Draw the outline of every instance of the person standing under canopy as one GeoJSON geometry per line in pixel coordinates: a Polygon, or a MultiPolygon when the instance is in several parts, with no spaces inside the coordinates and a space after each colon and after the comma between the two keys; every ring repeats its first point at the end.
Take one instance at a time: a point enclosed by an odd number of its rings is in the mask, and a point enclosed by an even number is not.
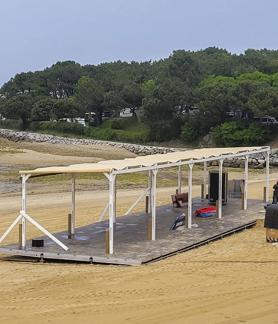
{"type": "Polygon", "coordinates": [[[277,204],[278,200],[278,180],[275,185],[273,187],[273,204],[277,204]]]}

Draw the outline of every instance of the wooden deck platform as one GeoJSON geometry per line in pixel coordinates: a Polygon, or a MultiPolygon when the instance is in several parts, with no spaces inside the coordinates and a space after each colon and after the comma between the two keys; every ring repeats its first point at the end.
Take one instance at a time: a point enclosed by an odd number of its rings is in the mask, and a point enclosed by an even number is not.
{"type": "MultiPolygon", "coordinates": [[[[68,239],[66,231],[57,233],[54,235],[70,248],[66,252],[48,238],[44,236],[39,237],[45,239],[43,248],[32,248],[30,239],[28,242],[26,250],[20,250],[17,244],[11,244],[0,248],[0,252],[5,254],[53,260],[63,260],[81,262],[113,264],[130,265],[138,265],[151,262],[188,250],[246,228],[253,226],[258,218],[262,216],[258,213],[263,209],[262,201],[248,200],[248,210],[244,211],[240,209],[240,199],[230,199],[227,205],[223,207],[223,215],[222,219],[212,217],[204,219],[193,216],[192,223],[192,228],[188,229],[183,226],[175,230],[169,230],[176,217],[186,210],[173,208],[169,205],[163,206],[157,208],[157,226],[156,233],[157,237],[156,241],[151,241],[147,239],[147,229],[148,215],[143,213],[139,214],[134,214],[117,218],[114,237],[114,248],[115,252],[113,256],[106,255],[105,250],[105,232],[108,227],[108,221],[99,222],[76,229],[76,233],[74,239],[68,239]]],[[[197,198],[193,200],[193,211],[198,208],[208,205],[207,201],[203,201],[197,198]]]]}

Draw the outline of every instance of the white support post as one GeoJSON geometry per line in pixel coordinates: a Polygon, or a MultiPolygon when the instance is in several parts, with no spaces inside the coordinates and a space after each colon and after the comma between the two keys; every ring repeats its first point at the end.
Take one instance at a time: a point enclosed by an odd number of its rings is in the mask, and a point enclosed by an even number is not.
{"type": "Polygon", "coordinates": [[[195,164],[191,163],[189,165],[188,185],[188,211],[187,228],[189,228],[189,230],[192,226],[192,181],[193,165],[195,164]]]}
{"type": "Polygon", "coordinates": [[[117,195],[117,179],[115,174],[114,183],[114,205],[113,209],[114,211],[113,222],[116,223],[116,211],[117,195]]]}
{"type": "Polygon", "coordinates": [[[17,223],[21,221],[22,227],[22,233],[21,231],[22,240],[21,245],[22,249],[26,249],[26,225],[27,221],[28,221],[42,232],[62,248],[67,251],[68,247],[64,244],[48,231],[41,225],[30,216],[27,214],[26,207],[26,183],[30,176],[31,175],[25,174],[23,175],[22,176],[22,192],[21,205],[21,209],[20,213],[14,221],[2,236],[0,239],[0,243],[4,240],[11,231],[16,225],[17,223]]]}
{"type": "Polygon", "coordinates": [[[203,178],[204,194],[204,198],[206,198],[207,190],[207,163],[205,160],[204,165],[203,174],[203,178]]]}
{"type": "Polygon", "coordinates": [[[182,191],[182,167],[180,166],[178,166],[178,170],[177,174],[178,178],[178,193],[180,194],[182,191]]]}
{"type": "Polygon", "coordinates": [[[223,174],[223,159],[219,160],[219,178],[218,195],[218,218],[221,219],[222,217],[222,201],[223,197],[222,193],[223,181],[222,182],[223,174]]]}
{"type": "Polygon", "coordinates": [[[76,209],[76,194],[75,196],[76,188],[76,180],[74,175],[72,175],[72,193],[71,210],[71,237],[74,237],[75,233],[75,227],[76,209]]]}
{"type": "Polygon", "coordinates": [[[149,198],[148,201],[148,213],[152,212],[151,211],[151,195],[152,179],[152,171],[149,171],[148,174],[148,192],[147,194],[149,198]]]}
{"type": "Polygon", "coordinates": [[[30,175],[24,175],[26,174],[22,175],[22,189],[21,214],[22,216],[21,221],[22,227],[21,238],[22,240],[21,245],[22,249],[25,249],[26,247],[27,235],[27,227],[26,220],[24,216],[24,213],[27,213],[27,180],[29,179],[30,175]]]}
{"type": "Polygon", "coordinates": [[[115,210],[114,212],[115,202],[114,204],[115,195],[114,190],[115,192],[115,176],[114,174],[110,174],[109,177],[109,253],[111,256],[114,252],[114,226],[115,210]]]}
{"type": "Polygon", "coordinates": [[[269,197],[270,185],[270,181],[269,176],[270,178],[269,163],[270,153],[271,152],[267,151],[266,158],[266,203],[270,202],[269,201],[269,197]]]}
{"type": "Polygon", "coordinates": [[[249,157],[248,154],[245,158],[245,162],[244,177],[244,196],[243,209],[246,210],[247,210],[248,204],[248,167],[249,157]]]}
{"type": "Polygon", "coordinates": [[[151,209],[152,227],[152,240],[154,241],[156,238],[156,188],[157,170],[152,170],[151,173],[151,196],[150,202],[151,200],[151,209]]]}

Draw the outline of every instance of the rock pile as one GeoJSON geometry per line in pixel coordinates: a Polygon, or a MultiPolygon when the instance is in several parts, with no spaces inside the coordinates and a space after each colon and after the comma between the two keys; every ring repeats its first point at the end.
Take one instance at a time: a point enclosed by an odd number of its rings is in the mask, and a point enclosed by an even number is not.
{"type": "MultiPolygon", "coordinates": [[[[182,148],[170,148],[166,147],[150,146],[127,143],[122,143],[110,141],[97,140],[91,139],[82,139],[70,138],[58,136],[28,132],[20,131],[16,131],[4,129],[0,129],[0,137],[8,139],[15,142],[21,141],[34,142],[45,142],[55,144],[78,145],[105,145],[112,146],[125,149],[138,155],[163,154],[178,151],[182,148]]],[[[260,169],[265,167],[265,154],[258,154],[256,155],[252,155],[249,160],[249,166],[252,168],[260,169]]],[[[244,158],[233,158],[224,160],[224,166],[229,167],[244,167],[244,158]]],[[[270,157],[270,165],[274,166],[278,166],[278,148],[271,150],[270,157]]],[[[217,165],[217,161],[213,161],[210,165],[217,165]]]]}
{"type": "MultiPolygon", "coordinates": [[[[264,155],[260,153],[260,154],[253,155],[249,157],[249,167],[253,168],[254,169],[261,169],[265,168],[265,164],[266,164],[264,155]]],[[[224,167],[243,168],[244,168],[245,164],[245,158],[241,157],[239,158],[233,158],[224,160],[223,165],[224,167]]],[[[209,164],[212,165],[216,166],[218,165],[218,161],[214,161],[209,164]]],[[[272,165],[272,158],[270,158],[270,165],[272,165]]]]}
{"type": "Polygon", "coordinates": [[[79,145],[107,145],[125,149],[138,155],[163,154],[176,151],[172,148],[161,147],[155,146],[149,146],[127,143],[89,139],[84,139],[70,138],[58,136],[21,131],[16,131],[4,129],[0,129],[0,137],[8,139],[15,142],[21,141],[34,142],[45,142],[53,144],[79,145]]]}

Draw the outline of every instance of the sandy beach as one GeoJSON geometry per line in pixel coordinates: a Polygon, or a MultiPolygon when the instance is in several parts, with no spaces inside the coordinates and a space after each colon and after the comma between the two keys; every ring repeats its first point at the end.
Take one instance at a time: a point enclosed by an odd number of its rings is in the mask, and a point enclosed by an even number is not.
{"type": "MultiPolygon", "coordinates": [[[[278,245],[266,243],[262,219],[258,221],[256,227],[228,237],[191,251],[177,255],[156,263],[136,267],[112,266],[24,261],[16,262],[2,255],[0,261],[0,323],[7,323],[96,323],[200,323],[205,321],[209,323],[278,323],[278,245]]],[[[63,187],[56,191],[56,181],[47,182],[43,181],[30,188],[31,194],[28,200],[28,209],[31,214],[51,231],[58,231],[66,228],[67,216],[70,205],[70,192],[63,187]]],[[[0,154],[1,165],[8,165],[13,168],[1,177],[5,184],[8,178],[18,181],[14,177],[16,170],[24,165],[33,166],[57,162],[62,163],[73,163],[78,158],[65,154],[61,148],[48,154],[55,154],[57,160],[46,160],[45,152],[29,146],[18,148],[13,152],[0,154]],[[19,157],[24,155],[24,161],[19,157]],[[31,160],[33,155],[37,160],[31,160]],[[25,152],[20,154],[19,149],[25,152]]],[[[107,191],[98,187],[88,188],[88,179],[83,180],[77,193],[77,226],[86,224],[96,221],[107,200],[107,191]]],[[[7,227],[18,213],[20,202],[18,187],[10,193],[1,192],[0,200],[0,234],[7,227]]],[[[119,190],[118,214],[122,214],[142,190],[129,184],[119,190]]],[[[262,199],[264,173],[250,171],[249,197],[262,199]]],[[[158,204],[169,203],[169,196],[175,188],[170,183],[158,188],[158,204]]],[[[101,153],[96,157],[90,154],[82,153],[77,160],[84,161],[101,158],[101,153]]],[[[15,230],[5,242],[13,242],[18,238],[15,230]]],[[[277,170],[272,170],[271,185],[278,177],[277,170]]],[[[28,233],[32,236],[39,233],[28,224],[28,233]]],[[[194,196],[200,195],[200,187],[197,183],[194,187],[194,196]]],[[[235,177],[241,177],[242,170],[230,172],[235,177]]],[[[123,157],[128,152],[120,152],[119,158],[123,157]]],[[[138,206],[138,210],[143,207],[143,203],[138,206]]]]}

